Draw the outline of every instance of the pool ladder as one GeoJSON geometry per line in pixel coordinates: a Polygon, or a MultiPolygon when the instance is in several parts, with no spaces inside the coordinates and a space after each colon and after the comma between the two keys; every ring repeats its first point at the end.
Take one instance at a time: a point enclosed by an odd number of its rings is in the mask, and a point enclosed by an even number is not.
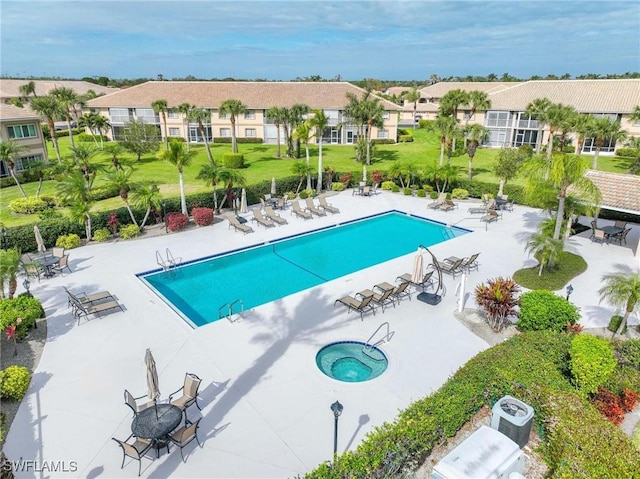
{"type": "Polygon", "coordinates": [[[226,303],[218,308],[218,319],[225,317],[232,323],[237,321],[241,318],[244,311],[244,304],[241,299],[237,299],[231,303],[226,303]],[[240,305],[240,311],[235,313],[234,312],[234,305],[238,304],[240,305]],[[226,309],[226,315],[224,313],[226,309]],[[234,314],[236,315],[234,319],[234,314]]]}
{"type": "Polygon", "coordinates": [[[363,353],[372,359],[378,361],[385,359],[381,358],[374,357],[369,354],[373,349],[382,344],[390,341],[394,333],[390,331],[390,326],[389,322],[384,322],[378,326],[378,327],[366,342],[362,349],[363,353]],[[371,342],[381,329],[386,326],[386,334],[374,343],[371,342]]]}
{"type": "Polygon", "coordinates": [[[181,258],[175,259],[169,248],[166,248],[166,261],[157,249],[155,253],[156,255],[156,260],[158,265],[161,266],[164,271],[168,271],[169,270],[177,267],[178,262],[180,262],[181,258]]]}

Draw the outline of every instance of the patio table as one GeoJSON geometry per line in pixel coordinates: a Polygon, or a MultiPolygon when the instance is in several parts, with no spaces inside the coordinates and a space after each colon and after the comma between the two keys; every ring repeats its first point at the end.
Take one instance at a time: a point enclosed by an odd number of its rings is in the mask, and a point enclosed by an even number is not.
{"type": "Polygon", "coordinates": [[[159,457],[159,449],[167,445],[167,435],[179,425],[182,419],[182,411],[177,406],[170,404],[157,404],[147,408],[136,414],[132,423],[131,429],[134,436],[152,441],[159,457]]]}
{"type": "Polygon", "coordinates": [[[54,276],[54,272],[52,271],[52,267],[60,262],[61,257],[53,256],[39,256],[35,261],[39,264],[45,268],[45,277],[50,277],[54,276]]]}
{"type": "Polygon", "coordinates": [[[605,234],[608,240],[612,237],[617,235],[624,231],[624,228],[619,227],[615,226],[605,226],[600,228],[605,234]]]}

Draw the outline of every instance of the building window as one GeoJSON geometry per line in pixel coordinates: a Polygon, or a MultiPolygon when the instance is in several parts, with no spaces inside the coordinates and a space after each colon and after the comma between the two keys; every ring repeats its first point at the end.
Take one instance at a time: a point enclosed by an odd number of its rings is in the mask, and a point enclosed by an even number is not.
{"type": "Polygon", "coordinates": [[[510,126],[510,112],[506,111],[490,111],[486,113],[485,122],[485,127],[506,127],[510,126]]]}
{"type": "Polygon", "coordinates": [[[245,131],[245,137],[249,138],[253,138],[256,137],[256,129],[254,128],[246,128],[245,131]]]}
{"type": "Polygon", "coordinates": [[[176,111],[169,110],[167,113],[167,118],[170,119],[176,119],[180,116],[178,116],[178,112],[176,111]]]}
{"type": "Polygon", "coordinates": [[[230,119],[230,114],[221,112],[218,112],[218,118],[221,119],[230,119]]]}
{"type": "Polygon", "coordinates": [[[383,120],[388,120],[390,117],[390,112],[388,111],[384,111],[382,116],[383,120]]]}
{"type": "Polygon", "coordinates": [[[174,137],[179,137],[180,135],[180,130],[179,128],[171,127],[173,128],[169,128],[169,136],[174,137]]]}
{"type": "Polygon", "coordinates": [[[133,119],[130,112],[128,108],[110,108],[109,113],[110,123],[113,125],[120,125],[128,122],[133,119]]]}
{"type": "Polygon", "coordinates": [[[246,113],[244,114],[244,118],[247,119],[255,119],[255,111],[251,110],[250,110],[246,113]]]}
{"type": "Polygon", "coordinates": [[[153,109],[149,108],[150,109],[142,108],[136,108],[135,113],[136,119],[141,120],[146,123],[151,124],[160,124],[160,119],[159,115],[153,109]]]}
{"type": "MultiPolygon", "coordinates": [[[[612,138],[608,138],[604,140],[604,141],[600,149],[600,153],[611,153],[615,151],[616,142],[611,139],[612,138]]],[[[586,138],[584,142],[583,149],[583,153],[595,153],[597,147],[596,142],[594,138],[586,138]]]]}
{"type": "Polygon", "coordinates": [[[389,134],[388,130],[384,129],[379,129],[377,134],[377,138],[380,139],[385,139],[389,138],[389,134]]]}
{"type": "Polygon", "coordinates": [[[42,155],[31,155],[20,158],[16,160],[15,165],[17,171],[22,171],[30,168],[37,163],[42,162],[42,155]]]}
{"type": "Polygon", "coordinates": [[[223,137],[231,137],[231,132],[230,128],[220,128],[220,136],[223,137]]]}
{"type": "Polygon", "coordinates": [[[37,137],[36,129],[34,124],[30,124],[28,125],[18,125],[8,126],[8,134],[9,138],[13,139],[14,138],[18,139],[25,138],[33,138],[37,137]]]}

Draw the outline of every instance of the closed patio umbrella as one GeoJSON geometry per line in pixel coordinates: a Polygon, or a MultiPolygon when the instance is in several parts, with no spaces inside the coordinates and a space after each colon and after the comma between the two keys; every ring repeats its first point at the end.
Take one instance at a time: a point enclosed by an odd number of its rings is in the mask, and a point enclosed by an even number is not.
{"type": "Polygon", "coordinates": [[[271,189],[270,191],[271,195],[276,195],[276,182],[275,177],[272,177],[271,185],[271,189]]]}
{"type": "Polygon", "coordinates": [[[422,282],[423,274],[423,258],[419,248],[414,259],[414,268],[412,274],[412,282],[419,284],[422,282]]]}
{"type": "Polygon", "coordinates": [[[241,194],[241,199],[240,212],[243,213],[247,213],[248,211],[247,199],[246,194],[246,190],[247,189],[243,188],[241,194]]]}
{"type": "Polygon", "coordinates": [[[37,249],[44,254],[46,250],[46,247],[38,226],[34,224],[34,231],[35,237],[37,244],[37,249]]]}
{"type": "Polygon", "coordinates": [[[362,181],[365,182],[367,181],[367,170],[366,165],[363,165],[363,176],[362,181]]]}
{"type": "Polygon", "coordinates": [[[147,349],[145,355],[145,361],[147,373],[147,379],[148,397],[155,402],[160,395],[158,376],[156,364],[150,349],[147,349]]]}

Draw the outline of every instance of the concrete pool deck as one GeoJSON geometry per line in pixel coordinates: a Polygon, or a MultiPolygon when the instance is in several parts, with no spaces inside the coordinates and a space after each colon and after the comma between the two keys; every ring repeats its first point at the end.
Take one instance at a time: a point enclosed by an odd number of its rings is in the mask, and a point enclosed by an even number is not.
{"type": "MultiPolygon", "coordinates": [[[[338,437],[338,451],[356,448],[367,432],[386,421],[393,421],[399,410],[439,388],[445,380],[469,359],[489,346],[452,316],[457,307],[455,289],[461,278],[444,277],[445,295],[439,306],[430,306],[413,299],[361,319],[333,301],[384,281],[392,283],[397,275],[413,270],[413,253],[337,279],[246,312],[244,318],[234,324],[224,319],[193,330],[169,307],[146,287],[134,274],[156,268],[155,251],[169,250],[186,261],[394,209],[470,229],[474,232],[430,248],[439,259],[452,255],[463,257],[480,251],[480,269],[469,274],[468,291],[480,282],[536,263],[523,251],[526,237],[544,216],[541,211],[519,206],[486,228],[477,215],[468,215],[465,201],[455,211],[443,212],[427,209],[428,200],[384,192],[372,197],[352,196],[350,190],[329,198],[342,212],[307,221],[283,213],[290,224],[266,230],[253,225],[255,233],[244,235],[229,229],[226,221],[182,232],[137,240],[85,246],[70,251],[71,274],[32,283],[32,292],[43,302],[48,322],[48,340],[27,393],[14,420],[4,448],[10,460],[35,461],[28,472],[16,474],[21,477],[136,477],[138,464],[127,462],[121,471],[122,452],[110,437],[124,439],[130,435],[131,411],[123,403],[124,388],[139,396],[146,392],[144,353],[150,347],[156,360],[162,399],[182,385],[185,372],[192,372],[204,379],[200,388],[201,415],[195,406],[188,410],[192,420],[202,417],[199,432],[202,450],[194,442],[185,449],[187,463],[183,463],[176,448],[157,459],[143,458],[143,477],[282,478],[303,474],[332,457],[333,419],[329,406],[338,399],[344,406],[338,437]],[[381,346],[389,358],[389,370],[373,381],[350,384],[330,380],[315,367],[315,355],[322,346],[340,340],[365,340],[385,321],[395,334],[390,342],[381,346]],[[62,285],[75,292],[111,291],[126,310],[75,324],[62,285]],[[63,463],[67,470],[51,473],[51,465],[63,463]],[[34,473],[33,466],[46,470],[34,473]]],[[[634,259],[640,228],[634,224],[625,246],[595,244],[588,240],[588,232],[568,239],[565,248],[585,256],[590,268],[571,282],[575,290],[570,300],[581,307],[584,327],[604,327],[615,309],[597,302],[601,275],[616,271],[638,271],[638,260],[634,259]]],[[[211,289],[224,288],[225,284],[202,284],[203,296],[211,289]]],[[[268,281],[281,281],[287,278],[271,278],[268,271],[256,271],[268,281]]]]}

